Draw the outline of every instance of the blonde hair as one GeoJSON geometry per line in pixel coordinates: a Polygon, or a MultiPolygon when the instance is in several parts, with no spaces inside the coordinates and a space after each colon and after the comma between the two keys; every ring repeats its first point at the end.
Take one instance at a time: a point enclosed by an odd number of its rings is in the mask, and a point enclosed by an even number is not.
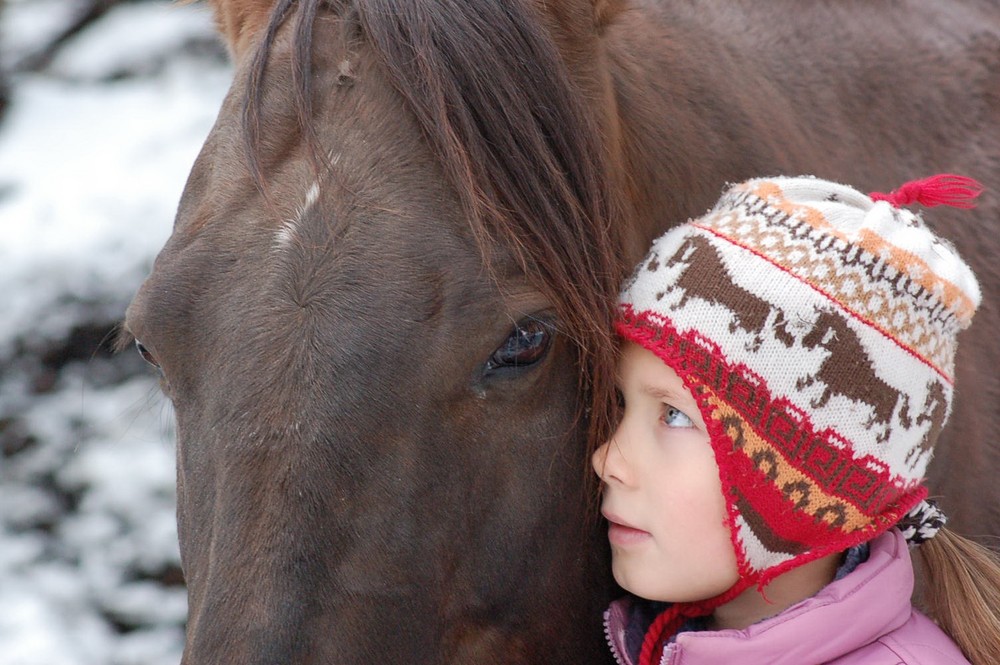
{"type": "Polygon", "coordinates": [[[925,579],[921,592],[922,608],[955,642],[974,665],[994,665],[1000,662],[1000,554],[971,540],[946,529],[941,529],[934,537],[924,542],[917,548],[925,579]]]}

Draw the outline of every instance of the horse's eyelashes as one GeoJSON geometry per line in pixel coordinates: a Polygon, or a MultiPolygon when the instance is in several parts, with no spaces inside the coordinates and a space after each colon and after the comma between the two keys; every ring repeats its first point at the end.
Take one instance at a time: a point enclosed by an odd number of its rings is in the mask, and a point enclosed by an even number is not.
{"type": "Polygon", "coordinates": [[[493,370],[503,368],[513,368],[530,366],[540,361],[545,355],[550,345],[552,333],[550,325],[536,319],[529,318],[518,322],[505,340],[493,353],[487,363],[487,370],[493,370]]]}
{"type": "Polygon", "coordinates": [[[136,349],[140,356],[149,364],[158,369],[160,369],[159,363],[154,356],[145,345],[137,339],[135,342],[136,349]]]}

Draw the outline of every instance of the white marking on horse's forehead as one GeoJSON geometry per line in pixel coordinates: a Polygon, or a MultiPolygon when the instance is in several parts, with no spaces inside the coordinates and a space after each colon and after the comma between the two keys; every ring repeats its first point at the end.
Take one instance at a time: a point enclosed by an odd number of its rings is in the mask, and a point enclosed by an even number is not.
{"type": "Polygon", "coordinates": [[[288,248],[292,243],[297,235],[298,225],[298,219],[288,219],[282,225],[275,234],[274,241],[274,246],[276,250],[283,250],[288,248]]]}
{"type": "MultiPolygon", "coordinates": [[[[306,191],[303,203],[297,208],[295,217],[284,221],[280,228],[275,232],[274,245],[276,250],[285,250],[290,246],[297,236],[299,227],[306,214],[314,207],[318,200],[321,192],[319,181],[314,181],[306,191]]],[[[343,154],[338,151],[331,151],[328,155],[329,166],[338,166],[343,154]]]]}
{"type": "Polygon", "coordinates": [[[307,191],[303,204],[298,207],[294,218],[286,220],[275,233],[274,244],[276,249],[283,250],[288,248],[297,236],[299,226],[303,218],[311,209],[319,199],[320,191],[319,183],[314,181],[307,191]]]}
{"type": "Polygon", "coordinates": [[[302,208],[300,215],[306,211],[314,205],[318,199],[320,191],[318,182],[314,182],[310,187],[306,194],[305,204],[302,208]]]}

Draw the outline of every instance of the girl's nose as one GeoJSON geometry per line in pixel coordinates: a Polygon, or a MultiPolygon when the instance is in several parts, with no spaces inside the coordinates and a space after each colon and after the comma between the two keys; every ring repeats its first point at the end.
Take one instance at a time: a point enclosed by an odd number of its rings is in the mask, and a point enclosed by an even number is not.
{"type": "Polygon", "coordinates": [[[594,452],[591,458],[592,467],[598,477],[605,481],[604,474],[606,468],[607,456],[609,448],[609,443],[607,440],[594,452]]]}
{"type": "Polygon", "coordinates": [[[591,460],[594,471],[604,483],[610,483],[616,481],[623,483],[627,481],[628,473],[627,466],[621,450],[621,427],[620,425],[611,438],[599,447],[592,456],[591,460]]]}

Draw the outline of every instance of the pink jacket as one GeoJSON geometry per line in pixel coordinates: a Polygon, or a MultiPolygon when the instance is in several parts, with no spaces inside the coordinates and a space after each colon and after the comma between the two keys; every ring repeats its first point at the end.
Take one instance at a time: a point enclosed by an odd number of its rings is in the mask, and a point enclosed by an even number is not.
{"type": "MultiPolygon", "coordinates": [[[[899,530],[893,529],[872,541],[869,558],[842,579],[832,582],[817,594],[772,617],[742,630],[683,632],[665,650],[661,665],[894,665],[965,665],[969,663],[951,639],[928,618],[912,608],[913,570],[907,546],[899,530]]],[[[625,621],[629,600],[624,599],[612,604],[604,617],[609,642],[619,665],[634,665],[624,648],[625,621]]]]}

